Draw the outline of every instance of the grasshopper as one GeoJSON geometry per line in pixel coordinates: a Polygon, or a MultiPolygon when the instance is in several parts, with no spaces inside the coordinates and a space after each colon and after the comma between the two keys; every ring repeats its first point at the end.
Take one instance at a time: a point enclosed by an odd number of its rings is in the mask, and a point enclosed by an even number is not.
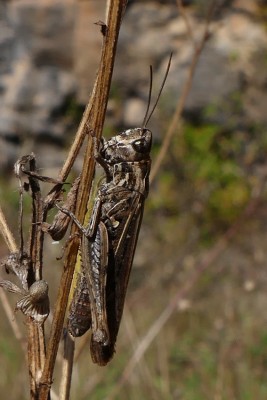
{"type": "Polygon", "coordinates": [[[150,87],[148,104],[142,127],[129,129],[117,135],[106,141],[102,138],[99,149],[96,153],[96,160],[104,169],[106,176],[105,182],[100,185],[95,199],[91,216],[87,226],[83,227],[71,212],[59,206],[60,210],[71,216],[82,233],[81,246],[81,270],[70,308],[70,313],[68,319],[68,330],[74,337],[83,335],[91,326],[92,331],[90,347],[92,360],[99,365],[106,365],[111,359],[114,353],[117,336],[122,316],[127,287],[143,215],[144,203],[149,191],[149,176],[151,164],[150,154],[152,141],[152,133],[146,126],[154,111],[159,99],[167,77],[171,61],[170,57],[164,79],[153,109],[149,114],[152,86],[152,70],[150,66],[150,87]]]}

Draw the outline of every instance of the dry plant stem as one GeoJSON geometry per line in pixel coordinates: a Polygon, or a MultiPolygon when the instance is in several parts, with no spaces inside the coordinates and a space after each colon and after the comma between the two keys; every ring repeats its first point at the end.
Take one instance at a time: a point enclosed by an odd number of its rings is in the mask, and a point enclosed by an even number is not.
{"type": "Polygon", "coordinates": [[[9,228],[3,212],[1,206],[0,207],[0,230],[5,241],[7,245],[9,250],[11,253],[19,251],[18,250],[15,240],[11,231],[9,228]]]}
{"type": "MultiPolygon", "coordinates": [[[[29,286],[37,280],[42,279],[43,239],[44,241],[44,235],[39,224],[35,223],[39,221],[43,221],[43,215],[44,211],[39,182],[36,178],[29,176],[29,180],[32,196],[32,221],[30,235],[29,248],[28,252],[32,261],[32,265],[29,272],[28,281],[29,286]]],[[[31,318],[27,318],[28,348],[28,362],[30,385],[30,391],[31,399],[36,400],[38,399],[39,385],[40,376],[44,366],[45,354],[44,327],[43,325],[37,325],[31,318]]],[[[29,162],[30,171],[36,171],[35,158],[32,158],[29,162]]]]}
{"type": "MultiPolygon", "coordinates": [[[[23,336],[17,323],[15,319],[14,318],[14,311],[10,305],[6,294],[1,288],[0,293],[0,297],[2,305],[4,309],[6,315],[10,324],[14,334],[17,340],[21,342],[23,338],[23,336]]],[[[24,346],[23,345],[23,350],[25,350],[24,346]]]]}
{"type": "MultiPolygon", "coordinates": [[[[42,368],[43,368],[45,356],[45,347],[43,326],[38,326],[29,318],[27,318],[28,350],[28,363],[30,383],[30,396],[33,400],[37,398],[38,382],[42,368]]],[[[36,279],[40,279],[41,275],[42,245],[42,233],[40,228],[36,224],[32,224],[30,238],[30,253],[31,259],[34,260],[33,270],[28,283],[31,285],[36,279]]],[[[34,179],[30,178],[29,180],[31,184],[32,191],[33,209],[33,222],[40,221],[42,217],[42,202],[39,185],[34,179]]],[[[8,226],[1,208],[0,209],[0,228],[10,252],[19,252],[12,234],[8,226]]],[[[1,292],[1,298],[3,305],[5,311],[15,335],[21,342],[22,336],[17,324],[13,319],[12,311],[5,293],[1,292]]],[[[20,217],[19,228],[21,235],[21,241],[20,252],[24,251],[23,247],[22,226],[21,220],[23,212],[22,203],[22,193],[21,191],[20,202],[20,217]]],[[[35,164],[30,166],[35,168],[35,164]]],[[[24,351],[26,349],[22,346],[24,351]]]]}
{"type": "MultiPolygon", "coordinates": [[[[42,270],[43,250],[43,246],[44,234],[39,223],[38,225],[37,222],[43,221],[43,201],[41,196],[41,192],[39,183],[37,179],[30,176],[29,179],[32,195],[32,221],[30,235],[29,254],[32,261],[33,259],[33,265],[32,267],[34,276],[29,276],[28,281],[29,287],[34,281],[42,279],[42,270]]],[[[30,171],[36,171],[35,159],[30,161],[30,171]]]]}
{"type": "MultiPolygon", "coordinates": [[[[6,294],[3,290],[0,290],[0,298],[5,312],[8,320],[15,336],[22,344],[22,347],[25,352],[25,347],[22,342],[23,336],[17,323],[15,319],[14,318],[14,313],[11,306],[10,305],[8,298],[6,294]]],[[[1,206],[0,207],[0,230],[5,241],[8,247],[10,252],[13,253],[18,251],[16,243],[12,233],[7,223],[3,212],[1,206]]]]}
{"type": "Polygon", "coordinates": [[[62,168],[58,177],[59,180],[65,181],[75,161],[81,147],[86,136],[88,132],[87,124],[89,120],[93,105],[93,102],[95,98],[97,86],[97,77],[96,79],[91,96],[89,101],[84,112],[83,117],[79,125],[78,130],[76,134],[70,150],[68,154],[67,158],[62,168]]]}
{"type": "MultiPolygon", "coordinates": [[[[140,378],[147,389],[149,399],[158,399],[158,394],[153,381],[150,370],[144,358],[142,360],[141,358],[138,367],[138,371],[140,378]]],[[[128,337],[129,342],[134,352],[137,343],[139,343],[139,339],[134,322],[134,319],[131,313],[129,308],[126,303],[124,307],[124,323],[128,337]]]]}
{"type": "Polygon", "coordinates": [[[30,387],[31,399],[38,399],[39,381],[42,371],[44,367],[45,355],[45,350],[44,331],[43,326],[38,325],[29,318],[27,320],[28,348],[28,362],[30,377],[30,387]]]}
{"type": "Polygon", "coordinates": [[[79,346],[76,347],[74,362],[75,363],[77,362],[83,352],[86,347],[88,350],[88,345],[89,341],[90,333],[88,330],[85,335],[82,336],[79,346]]]}
{"type": "Polygon", "coordinates": [[[180,13],[183,18],[187,29],[188,35],[191,41],[193,46],[194,46],[195,50],[197,49],[197,45],[195,42],[194,36],[193,33],[192,28],[189,21],[188,16],[182,3],[182,0],[177,0],[177,3],[178,9],[180,13]]]}
{"type": "Polygon", "coordinates": [[[54,313],[54,317],[52,323],[51,329],[50,336],[47,348],[47,355],[43,372],[40,382],[39,395],[38,399],[49,399],[49,395],[50,387],[52,383],[52,379],[54,367],[63,325],[66,307],[68,299],[68,294],[70,289],[73,271],[75,265],[77,252],[79,244],[77,240],[69,241],[66,251],[68,255],[69,254],[68,258],[69,266],[65,264],[59,288],[57,300],[55,307],[54,313]]]}
{"type": "Polygon", "coordinates": [[[184,287],[177,292],[155,322],[151,326],[136,348],[131,358],[125,367],[120,379],[111,392],[107,399],[112,400],[116,398],[122,387],[129,378],[132,372],[151,344],[167,322],[171,316],[177,309],[178,302],[185,297],[196,284],[203,275],[203,274],[227,247],[230,241],[235,237],[237,233],[246,221],[253,216],[258,205],[259,204],[264,184],[257,195],[257,198],[252,199],[249,203],[243,214],[239,217],[237,222],[232,225],[226,232],[202,258],[199,262],[197,269],[191,279],[186,283],[184,287]]]}
{"type": "MultiPolygon", "coordinates": [[[[117,41],[122,17],[124,13],[126,5],[126,0],[115,0],[110,3],[107,25],[108,27],[104,39],[100,64],[95,90],[84,115],[82,124],[99,139],[101,136],[107,104],[115,56],[117,41]]],[[[74,269],[78,250],[78,241],[72,241],[67,245],[66,257],[57,300],[54,313],[54,318],[51,329],[50,337],[48,345],[46,362],[40,384],[40,388],[39,399],[43,400],[48,399],[50,385],[51,385],[56,356],[63,326],[64,318],[74,269]]],[[[76,214],[77,217],[81,222],[84,218],[94,172],[95,165],[95,161],[92,155],[92,137],[89,135],[82,173],[79,193],[79,197],[77,202],[78,206],[76,214]]],[[[77,232],[77,228],[73,225],[71,233],[77,232]]]]}
{"type": "Polygon", "coordinates": [[[39,380],[44,366],[45,358],[45,348],[44,333],[43,326],[39,325],[35,323],[29,318],[27,322],[28,322],[28,354],[28,362],[30,362],[29,368],[31,373],[34,374],[32,379],[30,380],[31,384],[31,399],[38,399],[38,394],[39,380]]]}
{"type": "Polygon", "coordinates": [[[62,376],[59,394],[59,400],[65,400],[69,399],[70,393],[71,382],[72,370],[73,357],[74,357],[75,344],[74,339],[72,339],[68,333],[65,335],[64,342],[64,355],[62,372],[62,376]]]}
{"type": "Polygon", "coordinates": [[[23,187],[21,181],[19,177],[19,190],[20,194],[19,203],[19,225],[20,243],[20,248],[19,250],[21,255],[23,253],[24,249],[24,245],[23,226],[23,187]]]}
{"type": "Polygon", "coordinates": [[[194,51],[192,60],[189,68],[188,75],[182,90],[182,93],[179,100],[174,114],[169,126],[165,137],[161,147],[158,155],[153,165],[150,176],[150,182],[152,183],[155,178],[166,155],[176,128],[178,124],[181,117],[181,114],[184,108],[187,97],[191,89],[192,85],[193,78],[199,58],[201,54],[206,42],[209,37],[209,25],[212,16],[214,5],[216,3],[212,3],[206,20],[204,32],[201,40],[198,46],[194,45],[194,51]]]}

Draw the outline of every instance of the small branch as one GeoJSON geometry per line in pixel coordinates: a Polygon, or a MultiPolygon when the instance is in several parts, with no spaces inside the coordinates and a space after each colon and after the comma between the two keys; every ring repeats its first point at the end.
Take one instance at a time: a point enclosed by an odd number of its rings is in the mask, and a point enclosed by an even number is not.
{"type": "MultiPolygon", "coordinates": [[[[136,348],[136,344],[140,342],[139,337],[137,333],[136,327],[134,323],[134,319],[131,313],[129,308],[126,303],[124,307],[124,324],[126,328],[126,331],[128,335],[128,341],[131,345],[133,352],[136,348]]],[[[143,381],[150,392],[149,398],[154,399],[158,399],[157,393],[155,390],[154,383],[151,374],[150,370],[144,358],[139,360],[138,367],[138,372],[140,377],[143,381]]]]}
{"type": "MultiPolygon", "coordinates": [[[[32,203],[32,222],[30,232],[30,236],[28,252],[31,260],[31,265],[27,279],[29,288],[35,281],[42,279],[43,246],[44,234],[41,229],[41,225],[36,223],[43,220],[44,212],[39,181],[35,175],[36,171],[36,163],[35,156],[32,154],[28,159],[30,176],[28,178],[31,191],[32,203]]],[[[28,349],[28,362],[30,385],[30,389],[31,399],[36,400],[38,399],[39,382],[44,365],[45,351],[44,326],[37,324],[30,316],[27,319],[28,349]]],[[[22,206],[20,212],[22,218],[22,206]]]]}
{"type": "MultiPolygon", "coordinates": [[[[22,342],[23,338],[23,336],[17,323],[15,319],[14,318],[14,311],[10,305],[8,298],[5,292],[1,289],[0,290],[0,296],[1,302],[5,312],[10,325],[16,338],[19,342],[22,342]]],[[[25,351],[25,346],[23,346],[23,350],[25,351]]]]}
{"type": "Polygon", "coordinates": [[[67,332],[64,339],[64,355],[62,363],[62,376],[59,393],[59,400],[68,400],[70,395],[71,380],[72,374],[72,368],[74,355],[75,345],[74,338],[73,340],[67,332]]]}
{"type": "Polygon", "coordinates": [[[185,103],[192,86],[193,78],[199,59],[206,42],[209,37],[209,25],[213,12],[215,2],[213,2],[209,10],[206,21],[203,35],[199,45],[194,47],[194,51],[193,56],[186,80],[182,90],[182,93],[177,105],[175,112],[171,121],[158,155],[153,165],[150,176],[150,183],[154,180],[157,174],[166,155],[171,142],[172,138],[176,131],[176,129],[180,120],[183,109],[184,109],[185,103]]]}
{"type": "Polygon", "coordinates": [[[191,40],[192,44],[196,51],[197,48],[197,45],[195,41],[192,28],[188,18],[188,16],[182,3],[182,0],[177,0],[177,4],[178,8],[179,11],[184,20],[187,30],[189,39],[191,40]]]}
{"type": "Polygon", "coordinates": [[[0,205],[0,231],[11,253],[14,253],[18,251],[18,247],[17,246],[13,235],[8,225],[1,207],[0,205]]]}
{"type": "Polygon", "coordinates": [[[94,103],[94,99],[95,99],[98,82],[98,76],[95,82],[91,96],[88,104],[87,105],[80,123],[72,145],[65,162],[58,176],[59,180],[65,181],[76,159],[80,149],[88,132],[87,124],[90,118],[90,116],[94,103]]]}
{"type": "MultiPolygon", "coordinates": [[[[2,305],[10,325],[15,336],[22,345],[22,349],[25,353],[25,347],[22,342],[23,336],[19,327],[14,317],[14,312],[10,304],[7,296],[5,292],[0,288],[0,297],[2,305]]],[[[10,252],[10,253],[14,253],[18,251],[18,249],[13,235],[7,223],[3,211],[0,205],[0,230],[10,252]]]]}
{"type": "Polygon", "coordinates": [[[74,363],[78,362],[79,359],[81,355],[85,350],[87,347],[88,349],[88,344],[90,337],[90,332],[88,331],[83,335],[79,344],[80,345],[76,347],[75,357],[74,359],[74,363]]]}

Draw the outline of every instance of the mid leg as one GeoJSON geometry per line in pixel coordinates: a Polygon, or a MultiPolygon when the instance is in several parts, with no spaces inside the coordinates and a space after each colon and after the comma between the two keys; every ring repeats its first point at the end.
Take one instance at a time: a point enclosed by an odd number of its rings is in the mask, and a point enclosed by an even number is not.
{"type": "Polygon", "coordinates": [[[62,212],[69,216],[80,230],[82,233],[86,235],[86,230],[80,222],[76,217],[74,214],[74,213],[67,209],[62,207],[57,204],[56,203],[56,207],[62,212]]]}

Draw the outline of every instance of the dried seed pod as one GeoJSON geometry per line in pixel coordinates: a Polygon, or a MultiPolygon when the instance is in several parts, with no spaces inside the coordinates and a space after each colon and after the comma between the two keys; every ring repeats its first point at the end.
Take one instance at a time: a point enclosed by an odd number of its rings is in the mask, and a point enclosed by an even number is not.
{"type": "Polygon", "coordinates": [[[28,293],[19,301],[17,302],[16,306],[16,310],[21,310],[23,314],[29,316],[33,319],[38,323],[43,323],[49,314],[49,303],[48,290],[48,286],[47,282],[43,280],[40,280],[33,283],[29,289],[28,293]]]}

